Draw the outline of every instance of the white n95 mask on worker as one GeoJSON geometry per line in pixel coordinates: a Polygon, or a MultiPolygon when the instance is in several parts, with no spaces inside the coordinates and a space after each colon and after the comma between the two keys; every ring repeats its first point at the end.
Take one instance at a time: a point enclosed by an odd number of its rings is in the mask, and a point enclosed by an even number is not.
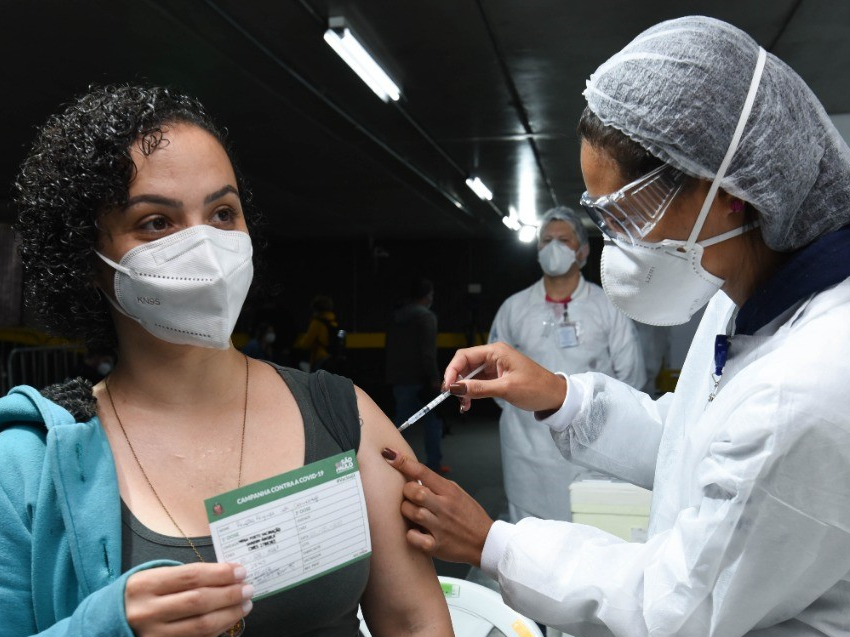
{"type": "Polygon", "coordinates": [[[606,240],[601,259],[601,276],[604,290],[611,301],[623,314],[641,323],[659,326],[679,325],[687,322],[722,286],[725,281],[705,271],[701,263],[704,248],[732,238],[758,226],[758,222],[745,224],[740,227],[701,242],[697,241],[727,170],[736,151],[755,100],[766,59],[766,52],[760,47],[756,65],[747,95],[734,132],[726,152],[713,178],[687,241],[669,240],[653,243],[635,241],[633,245],[612,239],[606,240]]]}
{"type": "Polygon", "coordinates": [[[114,284],[115,301],[106,295],[116,309],[139,323],[154,336],[169,343],[224,349],[230,347],[230,337],[253,279],[252,244],[248,234],[240,231],[224,230],[205,225],[198,225],[131,249],[116,263],[98,252],[101,259],[115,269],[114,284]]]}
{"type": "Polygon", "coordinates": [[[550,276],[559,276],[565,274],[572,266],[576,261],[576,253],[562,242],[555,240],[551,240],[548,244],[538,251],[538,261],[544,273],[550,276]]]}
{"type": "Polygon", "coordinates": [[[688,249],[686,241],[666,240],[656,243],[647,243],[636,241],[634,245],[606,238],[601,257],[601,278],[604,291],[613,304],[626,316],[641,323],[658,326],[680,325],[687,322],[697,311],[701,309],[724,284],[724,280],[713,275],[703,268],[701,262],[704,248],[742,234],[759,224],[748,224],[695,244],[688,249]]]}

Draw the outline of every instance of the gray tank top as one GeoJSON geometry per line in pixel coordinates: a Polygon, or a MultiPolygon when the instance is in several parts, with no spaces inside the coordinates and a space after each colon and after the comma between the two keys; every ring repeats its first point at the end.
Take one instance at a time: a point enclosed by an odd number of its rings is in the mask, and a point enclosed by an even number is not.
{"type": "MultiPolygon", "coordinates": [[[[369,559],[364,559],[274,596],[255,601],[253,610],[246,618],[245,637],[284,637],[291,636],[354,637],[358,635],[359,622],[355,614],[369,576],[369,559]]],[[[353,386],[350,380],[323,372],[309,375],[299,371],[275,366],[294,396],[304,422],[305,448],[305,464],[349,450],[359,448],[360,426],[353,386]]],[[[126,571],[135,566],[156,559],[171,559],[186,563],[197,562],[197,557],[184,538],[161,535],[142,525],[122,501],[122,570],[126,571]]],[[[211,536],[191,538],[205,561],[216,562],[211,536]]]]}

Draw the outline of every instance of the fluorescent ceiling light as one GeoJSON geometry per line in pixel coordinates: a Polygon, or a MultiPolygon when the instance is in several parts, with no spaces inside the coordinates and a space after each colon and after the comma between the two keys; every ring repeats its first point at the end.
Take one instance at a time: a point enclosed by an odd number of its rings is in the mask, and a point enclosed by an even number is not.
{"type": "Polygon", "coordinates": [[[519,197],[518,206],[519,210],[518,215],[520,221],[526,224],[534,224],[537,219],[536,201],[537,191],[535,181],[535,175],[533,171],[526,168],[521,171],[519,178],[519,197]]]}
{"type": "Polygon", "coordinates": [[[473,178],[467,178],[465,184],[478,196],[483,200],[492,200],[493,196],[491,192],[477,176],[473,178]]]}
{"type": "Polygon", "coordinates": [[[512,206],[509,206],[509,215],[502,217],[502,221],[505,226],[512,230],[516,231],[520,230],[521,226],[519,222],[516,209],[512,206]]]}
{"type": "Polygon", "coordinates": [[[523,225],[519,232],[519,240],[525,243],[530,243],[536,239],[537,232],[537,228],[532,225],[523,225]]]}
{"type": "Polygon", "coordinates": [[[332,18],[329,22],[329,28],[325,31],[324,39],[333,49],[366,84],[385,102],[400,100],[400,89],[370,55],[340,18],[332,18]]]}
{"type": "Polygon", "coordinates": [[[508,206],[509,214],[502,217],[502,221],[506,227],[512,230],[517,231],[519,240],[525,243],[530,243],[536,239],[537,231],[537,225],[524,223],[521,219],[520,214],[514,206],[508,206]]]}
{"type": "Polygon", "coordinates": [[[509,216],[503,216],[502,219],[503,224],[510,229],[515,231],[520,229],[520,225],[516,218],[509,216]]]}

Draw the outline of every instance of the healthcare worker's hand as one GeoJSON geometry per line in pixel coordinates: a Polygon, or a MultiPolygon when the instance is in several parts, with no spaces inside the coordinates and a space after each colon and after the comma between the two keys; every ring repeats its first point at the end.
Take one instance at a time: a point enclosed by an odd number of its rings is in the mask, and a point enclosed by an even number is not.
{"type": "Polygon", "coordinates": [[[482,550],[493,521],[476,501],[453,481],[447,480],[414,459],[386,447],[382,452],[388,463],[404,475],[408,480],[403,489],[402,515],[417,526],[407,531],[407,540],[410,545],[424,552],[447,561],[467,563],[476,566],[480,566],[482,550]]]}
{"type": "Polygon", "coordinates": [[[193,563],[184,565],[153,568],[136,572],[127,579],[124,596],[127,622],[137,637],[218,637],[251,611],[253,587],[245,584],[245,568],[229,563],[193,563]]]}
{"type": "Polygon", "coordinates": [[[549,371],[504,343],[497,343],[458,350],[449,364],[444,375],[444,386],[461,399],[461,411],[468,411],[472,399],[489,397],[503,399],[521,409],[538,412],[550,412],[561,407],[566,396],[567,384],[564,378],[549,371]],[[485,368],[471,380],[458,379],[484,363],[485,368]]]}

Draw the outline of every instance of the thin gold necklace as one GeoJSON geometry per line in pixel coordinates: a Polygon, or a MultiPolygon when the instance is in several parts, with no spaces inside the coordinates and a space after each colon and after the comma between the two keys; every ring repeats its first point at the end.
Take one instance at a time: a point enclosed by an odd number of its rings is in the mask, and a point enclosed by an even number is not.
{"type": "MultiPolygon", "coordinates": [[[[173,524],[188,543],[200,562],[206,562],[188,535],[184,532],[170,512],[156,491],[151,481],[141,463],[139,458],[132,445],[118,413],[109,387],[108,376],[104,379],[105,388],[112,409],[128,447],[149,487],[161,507],[173,524]]],[[[241,487],[244,448],[247,416],[249,378],[249,359],[245,356],[246,374],[240,450],[237,487],[241,487]]],[[[245,631],[245,621],[242,617],[238,622],[229,628],[221,637],[240,637],[245,631]]]]}

